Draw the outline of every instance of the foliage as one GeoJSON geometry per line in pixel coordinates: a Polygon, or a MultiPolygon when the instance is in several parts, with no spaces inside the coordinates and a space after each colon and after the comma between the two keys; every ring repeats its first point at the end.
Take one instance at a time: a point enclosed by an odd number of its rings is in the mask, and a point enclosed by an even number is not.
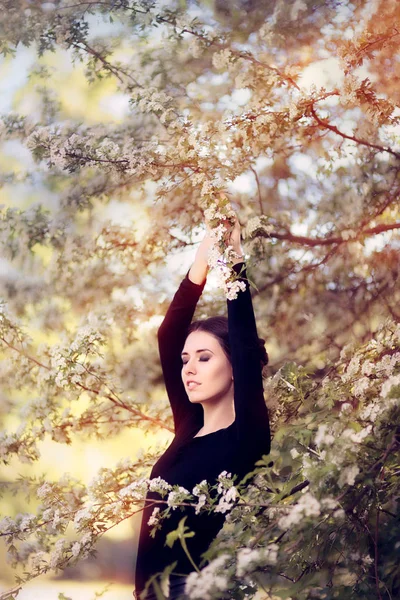
{"type": "MultiPolygon", "coordinates": [[[[224,529],[188,582],[190,598],[252,597],[257,589],[279,598],[370,599],[399,596],[399,467],[400,329],[398,324],[399,134],[398,46],[400,7],[394,0],[264,2],[260,0],[164,2],[146,0],[29,2],[2,0],[0,51],[9,62],[25,47],[37,54],[24,89],[32,104],[19,103],[0,119],[3,154],[17,148],[18,162],[0,175],[3,192],[0,226],[2,258],[0,321],[2,395],[0,409],[4,422],[12,415],[19,425],[0,433],[0,458],[7,465],[14,459],[30,464],[40,461],[40,442],[47,438],[68,445],[74,437],[106,439],[131,426],[147,431],[173,430],[169,407],[154,397],[162,384],[152,328],[141,334],[143,325],[164,314],[171,292],[168,260],[193,246],[205,212],[216,231],[230,213],[223,199],[226,193],[241,221],[260,335],[265,336],[272,361],[264,384],[274,434],[272,454],[259,462],[254,479],[238,483],[225,473],[214,487],[203,481],[191,491],[146,478],[156,453],[124,459],[86,484],[66,474],[54,482],[45,477],[20,477],[0,488],[5,495],[18,494],[37,503],[37,512],[5,516],[0,522],[0,534],[6,543],[10,564],[25,569],[16,579],[17,587],[0,598],[16,597],[22,583],[50,570],[62,569],[93,552],[100,536],[141,509],[147,489],[159,491],[163,499],[153,515],[154,535],[170,534],[169,541],[184,542],[191,532],[168,532],[168,513],[189,502],[195,509],[226,513],[224,529]],[[125,104],[124,118],[105,120],[89,114],[77,119],[62,94],[58,65],[68,64],[67,75],[84,72],[89,99],[113,91],[125,104]],[[115,206],[134,216],[124,221],[109,217],[115,206]],[[320,84],[318,78],[325,63],[331,71],[320,84]],[[19,205],[12,199],[23,189],[19,205]]],[[[222,310],[220,291],[208,297],[207,311],[222,310]]],[[[223,273],[222,296],[241,291],[223,273]]],[[[156,587],[162,598],[168,588],[168,572],[156,587]]]]}

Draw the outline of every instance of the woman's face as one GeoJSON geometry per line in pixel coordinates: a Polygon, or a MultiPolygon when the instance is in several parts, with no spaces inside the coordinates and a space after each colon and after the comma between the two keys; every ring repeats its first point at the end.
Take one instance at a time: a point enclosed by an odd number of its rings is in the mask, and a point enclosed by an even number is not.
{"type": "Polygon", "coordinates": [[[228,395],[230,396],[233,390],[232,367],[219,342],[212,334],[202,331],[193,331],[187,338],[182,353],[182,378],[189,400],[194,403],[207,402],[217,402],[228,395]]]}

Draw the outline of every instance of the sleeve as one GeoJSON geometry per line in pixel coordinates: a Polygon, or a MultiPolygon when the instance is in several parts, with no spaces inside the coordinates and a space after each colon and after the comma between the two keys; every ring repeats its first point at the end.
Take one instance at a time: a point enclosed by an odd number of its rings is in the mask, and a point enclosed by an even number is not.
{"type": "Polygon", "coordinates": [[[160,359],[167,393],[173,414],[175,434],[184,427],[196,424],[201,426],[202,420],[202,405],[194,405],[190,403],[183,384],[181,376],[182,364],[181,353],[186,339],[187,331],[193,317],[197,303],[206,284],[195,284],[188,277],[189,271],[176,292],[157,334],[160,359]]]}
{"type": "MultiPolygon", "coordinates": [[[[234,300],[227,300],[228,310],[228,323],[234,384],[235,420],[239,441],[246,444],[246,448],[257,447],[262,449],[264,454],[269,454],[271,441],[270,434],[269,414],[264,398],[262,376],[262,368],[260,360],[258,336],[249,284],[246,278],[246,270],[244,270],[240,279],[245,282],[246,290],[238,292],[238,297],[234,300]]],[[[244,263],[238,263],[233,267],[236,273],[239,273],[244,263]]]]}

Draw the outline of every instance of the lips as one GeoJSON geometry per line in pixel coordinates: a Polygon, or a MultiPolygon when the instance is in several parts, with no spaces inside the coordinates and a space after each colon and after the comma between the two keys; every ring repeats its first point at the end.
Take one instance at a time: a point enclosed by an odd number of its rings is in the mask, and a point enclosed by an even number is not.
{"type": "Polygon", "coordinates": [[[187,381],[186,385],[189,390],[193,390],[194,389],[201,384],[197,382],[192,380],[188,380],[190,381],[187,381]]]}

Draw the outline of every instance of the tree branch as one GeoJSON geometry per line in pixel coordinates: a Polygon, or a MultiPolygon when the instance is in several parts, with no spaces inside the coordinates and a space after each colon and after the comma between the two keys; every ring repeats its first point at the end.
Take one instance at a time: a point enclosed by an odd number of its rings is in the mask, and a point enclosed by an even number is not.
{"type": "Polygon", "coordinates": [[[263,205],[262,201],[260,183],[259,178],[257,173],[255,169],[251,166],[250,169],[253,173],[255,177],[257,186],[258,193],[258,197],[260,210],[260,214],[263,215],[263,205]]]}
{"type": "MultiPolygon", "coordinates": [[[[137,409],[121,400],[115,392],[114,392],[107,386],[115,397],[109,394],[104,394],[104,397],[111,401],[115,405],[126,410],[139,417],[138,419],[152,422],[162,428],[174,433],[174,430],[154,417],[146,415],[137,409]]],[[[0,337],[0,340],[4,342],[9,348],[15,351],[34,363],[38,366],[47,370],[50,371],[50,367],[42,363],[22,350],[15,347],[2,337],[0,337]]],[[[90,388],[78,382],[75,385],[88,392],[94,393],[97,395],[102,395],[100,390],[90,388]]],[[[98,378],[97,374],[93,373],[83,365],[88,374],[98,378]]]]}
{"type": "Polygon", "coordinates": [[[358,241],[361,237],[375,235],[400,228],[400,223],[393,223],[389,224],[381,224],[374,227],[362,230],[357,233],[354,238],[345,240],[341,235],[325,238],[312,238],[305,236],[297,236],[288,231],[284,233],[275,231],[273,232],[260,231],[257,235],[259,237],[265,237],[288,241],[305,246],[313,247],[336,244],[340,244],[358,241]]]}
{"type": "Polygon", "coordinates": [[[400,153],[396,152],[390,148],[368,142],[357,137],[353,135],[348,135],[338,129],[336,126],[332,125],[327,121],[319,117],[314,107],[314,102],[310,107],[310,111],[314,118],[320,126],[329,130],[345,139],[347,139],[355,142],[358,144],[374,149],[378,150],[380,152],[387,152],[392,155],[399,159],[400,159],[400,153]]]}
{"type": "Polygon", "coordinates": [[[375,533],[373,540],[375,553],[374,551],[374,562],[375,578],[376,588],[379,600],[383,600],[380,592],[379,585],[380,579],[379,581],[378,564],[378,546],[379,524],[379,520],[380,512],[377,506],[376,509],[375,533]]]}

